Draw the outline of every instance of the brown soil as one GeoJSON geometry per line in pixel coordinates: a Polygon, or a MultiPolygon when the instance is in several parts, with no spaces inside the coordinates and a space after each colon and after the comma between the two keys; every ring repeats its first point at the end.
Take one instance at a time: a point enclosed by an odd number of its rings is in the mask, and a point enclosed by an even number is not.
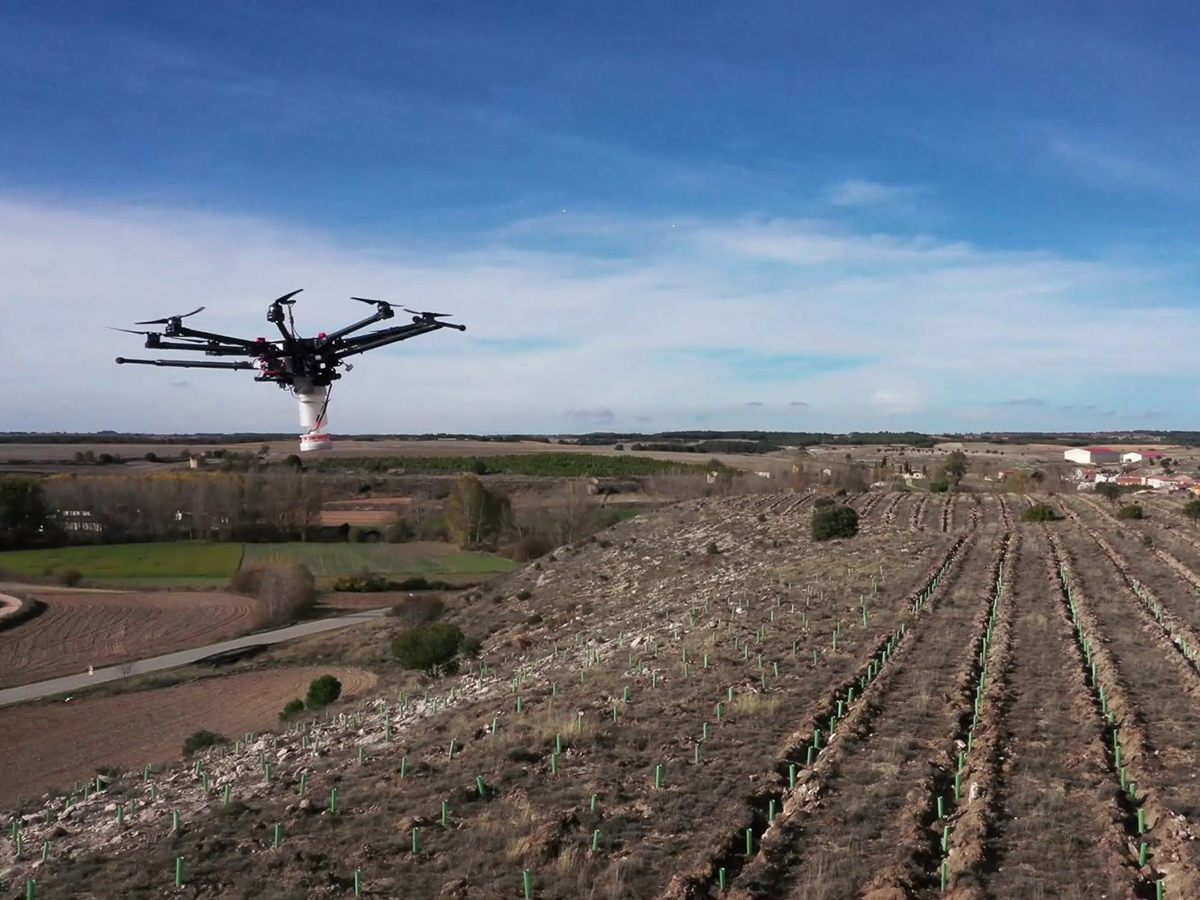
{"type": "Polygon", "coordinates": [[[44,704],[30,704],[0,709],[0,733],[3,737],[4,764],[0,769],[0,802],[13,803],[18,794],[30,795],[91,778],[99,765],[128,769],[178,758],[184,738],[202,727],[233,738],[247,732],[278,726],[278,712],[289,699],[304,695],[311,680],[328,672],[341,680],[344,696],[355,696],[374,686],[377,676],[358,669],[280,668],[213,677],[173,687],[105,697],[44,704]]]}
{"type": "Polygon", "coordinates": [[[8,687],[86,671],[89,665],[99,667],[199,646],[259,626],[261,606],[256,599],[219,592],[126,592],[44,591],[39,589],[35,592],[49,607],[42,615],[12,630],[0,632],[0,687],[8,687]]]}
{"type": "MultiPolygon", "coordinates": [[[[64,815],[62,798],[43,799],[53,822],[27,816],[28,847],[51,834],[56,862],[36,872],[45,896],[106,896],[97,884],[127,897],[160,897],[170,886],[175,855],[188,859],[189,892],[206,896],[302,897],[349,893],[361,868],[367,895],[471,899],[522,895],[522,870],[529,870],[538,900],[577,898],[906,898],[1151,897],[1160,878],[1168,898],[1197,896],[1200,749],[1200,676],[1171,633],[1196,641],[1195,591],[1185,574],[1139,540],[1147,528],[1189,572],[1200,572],[1200,555],[1161,525],[1118,525],[1078,498],[1048,498],[1075,516],[1046,526],[1018,523],[1029,497],[912,495],[851,498],[865,525],[856,539],[813,544],[806,495],[778,493],[691,501],[654,512],[536,561],[501,582],[448,598],[445,618],[484,640],[483,657],[449,678],[388,679],[388,690],[349,720],[318,723],[308,736],[284,732],[205,764],[239,802],[226,813],[183,766],[162,773],[159,800],[122,833],[99,797],[64,815]],[[951,795],[958,752],[963,751],[962,802],[937,819],[936,799],[951,795]],[[1119,729],[1125,776],[1138,784],[1135,798],[1119,789],[1112,725],[1119,729]],[[182,835],[169,834],[166,810],[184,808],[189,824],[182,835]],[[1147,865],[1137,865],[1139,808],[1146,817],[1147,865]],[[981,676],[985,686],[970,749],[965,745],[981,676]],[[258,754],[276,761],[276,779],[264,785],[258,754]],[[824,731],[820,753],[806,763],[814,726],[824,731]],[[996,601],[997,563],[1003,554],[1006,588],[996,601]],[[283,823],[284,847],[270,849],[273,824],[283,823]],[[342,797],[339,816],[327,811],[334,786],[342,797]],[[298,796],[301,772],[308,777],[308,804],[298,796]],[[420,828],[421,850],[411,851],[412,827],[420,828]],[[951,828],[949,853],[939,847],[945,826],[951,828]],[[1115,722],[1105,722],[1100,686],[1115,722]],[[949,559],[931,592],[922,589],[949,559]],[[1062,585],[1071,588],[1077,628],[1062,585]],[[944,862],[949,891],[938,890],[944,862]]],[[[384,666],[396,619],[389,618],[274,650],[262,658],[384,666]]],[[[0,888],[14,894],[34,868],[0,842],[0,888]]],[[[287,687],[260,704],[266,721],[298,687],[287,687]]],[[[188,717],[187,728],[218,727],[223,709],[188,717]]],[[[123,779],[112,795],[145,797],[148,787],[123,779]]],[[[0,736],[31,729],[0,720],[0,736]]],[[[107,699],[133,704],[141,694],[107,699]]]]}

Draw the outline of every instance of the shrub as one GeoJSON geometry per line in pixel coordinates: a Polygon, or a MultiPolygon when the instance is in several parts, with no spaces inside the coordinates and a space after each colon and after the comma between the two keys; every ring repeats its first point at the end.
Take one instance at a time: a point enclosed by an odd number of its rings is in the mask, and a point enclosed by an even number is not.
{"type": "Polygon", "coordinates": [[[310,683],[305,702],[308,708],[317,708],[327,706],[332,703],[340,696],[342,687],[340,681],[332,675],[326,674],[315,679],[310,683]]]}
{"type": "Polygon", "coordinates": [[[942,480],[935,480],[929,482],[929,491],[932,493],[944,493],[949,491],[950,487],[949,482],[942,480]]]}
{"type": "Polygon", "coordinates": [[[333,582],[331,589],[335,592],[380,592],[390,590],[391,582],[382,575],[371,573],[362,573],[357,575],[345,576],[340,577],[333,582]]]}
{"type": "Polygon", "coordinates": [[[471,636],[465,638],[462,643],[460,649],[463,654],[469,658],[474,659],[478,657],[482,651],[482,640],[477,637],[471,636]]]}
{"type": "Polygon", "coordinates": [[[1101,482],[1096,485],[1095,490],[1097,494],[1106,498],[1115,505],[1122,492],[1120,486],[1112,482],[1101,482]]]}
{"type": "Polygon", "coordinates": [[[82,578],[81,574],[78,570],[72,569],[67,569],[58,573],[56,577],[58,582],[63,585],[72,587],[78,585],[82,578]]]}
{"type": "Polygon", "coordinates": [[[1141,538],[1141,542],[1143,546],[1149,548],[1153,546],[1153,537],[1149,534],[1143,534],[1141,538]]]}
{"type": "Polygon", "coordinates": [[[721,552],[719,546],[715,541],[711,541],[708,545],[706,549],[706,554],[712,556],[717,555],[721,552]]]}
{"type": "Polygon", "coordinates": [[[436,667],[445,665],[452,661],[459,650],[464,640],[463,632],[457,626],[447,623],[432,623],[409,629],[395,636],[392,642],[393,657],[404,667],[410,669],[432,670],[436,667]]]}
{"type": "Polygon", "coordinates": [[[1059,517],[1054,507],[1046,503],[1036,503],[1027,508],[1021,515],[1021,521],[1026,522],[1038,522],[1057,521],[1059,517]]]}
{"type": "Polygon", "coordinates": [[[541,624],[544,618],[539,614],[535,613],[526,618],[526,625],[531,626],[535,626],[541,624]]]}
{"type": "Polygon", "coordinates": [[[287,702],[279,714],[280,721],[288,721],[302,714],[306,709],[304,701],[298,698],[294,698],[287,702]]]}
{"type": "Polygon", "coordinates": [[[548,536],[543,534],[534,533],[525,535],[518,541],[513,550],[513,559],[523,562],[538,558],[545,555],[554,549],[554,544],[548,536]]]}
{"type": "Polygon", "coordinates": [[[445,610],[445,604],[440,598],[426,595],[416,595],[391,607],[388,612],[388,616],[401,620],[404,625],[411,627],[426,624],[439,618],[445,610]]]}
{"type": "Polygon", "coordinates": [[[858,514],[852,507],[841,505],[836,505],[815,510],[812,519],[812,536],[815,541],[823,541],[835,538],[847,538],[855,536],[858,532],[858,514]]]}
{"type": "Polygon", "coordinates": [[[835,504],[835,500],[831,497],[827,496],[816,497],[813,503],[814,508],[822,508],[832,506],[835,504]]]}
{"type": "Polygon", "coordinates": [[[205,729],[201,729],[194,732],[187,737],[183,744],[183,755],[189,756],[203,749],[222,744],[228,743],[228,739],[222,735],[205,729]]]}
{"type": "Polygon", "coordinates": [[[1200,499],[1194,499],[1185,504],[1182,511],[1185,516],[1194,520],[1200,520],[1200,499]]]}
{"type": "Polygon", "coordinates": [[[521,589],[516,595],[516,599],[519,601],[526,601],[532,598],[532,592],[527,589],[521,589]]]}
{"type": "Polygon", "coordinates": [[[365,533],[363,529],[357,526],[353,526],[348,530],[347,537],[348,542],[353,543],[361,543],[365,541],[365,533]]]}
{"type": "Polygon", "coordinates": [[[1145,518],[1143,507],[1139,504],[1129,504],[1121,506],[1117,511],[1116,518],[1124,520],[1139,520],[1145,518]]]}

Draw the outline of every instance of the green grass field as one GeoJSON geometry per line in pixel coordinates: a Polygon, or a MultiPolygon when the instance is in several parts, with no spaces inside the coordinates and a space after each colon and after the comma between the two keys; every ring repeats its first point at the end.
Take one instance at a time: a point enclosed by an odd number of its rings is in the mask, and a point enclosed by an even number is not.
{"type": "Polygon", "coordinates": [[[518,565],[510,560],[493,554],[461,551],[447,544],[424,542],[403,544],[349,544],[311,543],[245,544],[245,565],[251,565],[276,559],[287,559],[303,563],[319,578],[330,577],[367,571],[394,576],[417,575],[438,575],[487,576],[511,571],[518,565]]]}
{"type": "Polygon", "coordinates": [[[57,573],[72,569],[79,571],[86,581],[115,581],[128,579],[199,580],[227,580],[237,569],[244,553],[241,543],[166,542],[151,543],[76,546],[47,550],[11,551],[0,553],[0,570],[32,578],[52,577],[57,573]]]}
{"type": "Polygon", "coordinates": [[[6,572],[17,578],[52,579],[59,573],[73,569],[80,572],[85,584],[139,587],[200,586],[219,586],[227,583],[244,559],[247,566],[281,558],[306,564],[319,580],[366,571],[395,576],[436,575],[446,581],[470,581],[514,570],[515,562],[492,554],[460,551],[450,545],[437,543],[381,544],[270,543],[266,544],[170,542],[154,543],[75,546],[50,550],[11,551],[0,553],[0,578],[6,572]]]}

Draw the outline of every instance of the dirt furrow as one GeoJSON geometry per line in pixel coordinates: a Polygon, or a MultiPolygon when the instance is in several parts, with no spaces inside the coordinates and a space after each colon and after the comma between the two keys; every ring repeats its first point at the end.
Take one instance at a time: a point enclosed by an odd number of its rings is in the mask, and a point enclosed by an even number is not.
{"type": "Polygon", "coordinates": [[[937,608],[940,598],[953,587],[962,569],[963,558],[971,547],[970,537],[956,541],[930,573],[924,585],[913,593],[908,603],[909,613],[901,617],[895,631],[888,637],[852,679],[826,692],[813,705],[814,715],[803,718],[801,727],[787,739],[765,784],[747,801],[748,815],[741,811],[727,818],[738,823],[735,831],[702,871],[678,872],[661,896],[665,898],[694,898],[719,895],[747,864],[755,864],[778,831],[778,823],[803,806],[817,793],[813,779],[825,771],[844,743],[837,739],[844,733],[861,728],[874,708],[868,700],[890,669],[888,664],[902,645],[923,627],[911,627],[937,608]],[[770,824],[771,811],[784,814],[770,824]]]}
{"type": "Polygon", "coordinates": [[[891,497],[884,508],[883,517],[884,524],[891,526],[894,525],[897,517],[897,510],[902,500],[905,498],[906,494],[901,492],[896,492],[891,497]]]}
{"type": "Polygon", "coordinates": [[[1159,594],[1151,585],[1155,580],[1153,572],[1146,578],[1147,568],[1141,559],[1131,563],[1104,535],[1088,525],[1072,508],[1064,506],[1064,512],[1080,530],[1090,536],[1117,572],[1125,586],[1134,606],[1139,609],[1144,619],[1156,623],[1172,649],[1183,657],[1194,680],[1200,681],[1200,634],[1189,624],[1176,615],[1173,609],[1178,608],[1194,616],[1198,613],[1194,601],[1173,602],[1169,601],[1165,604],[1159,594]]]}
{"type": "Polygon", "coordinates": [[[1163,652],[1156,627],[1139,622],[1120,597],[1121,583],[1101,551],[1080,531],[1069,528],[1060,535],[1049,533],[1059,573],[1084,653],[1087,675],[1106,719],[1106,753],[1118,777],[1132,857],[1136,858],[1143,841],[1146,845],[1146,864],[1141,867],[1147,893],[1151,883],[1163,879],[1169,896],[1195,896],[1200,890],[1200,850],[1194,842],[1200,831],[1196,826],[1200,788],[1193,776],[1200,764],[1198,691],[1186,674],[1186,664],[1173,654],[1163,652]]]}
{"type": "Polygon", "coordinates": [[[985,828],[985,852],[951,882],[955,899],[989,897],[1004,900],[1044,897],[1129,897],[1139,876],[1129,869],[1129,851],[1105,756],[1100,717],[1082,676],[1082,664],[1061,599],[1052,554],[1038,532],[1031,532],[1022,544],[1009,601],[1011,650],[1008,664],[1000,671],[998,703],[986,707],[984,732],[992,744],[980,771],[985,783],[989,774],[994,779],[993,813],[985,828]]]}
{"type": "Polygon", "coordinates": [[[963,665],[974,655],[968,641],[981,606],[986,609],[990,567],[1001,546],[995,536],[984,545],[971,541],[955,569],[954,581],[926,612],[920,625],[910,630],[910,639],[896,650],[885,677],[837,731],[828,752],[821,757],[785,803],[783,817],[763,836],[763,851],[745,870],[734,886],[757,897],[799,896],[828,898],[854,895],[871,884],[911,883],[927,877],[936,866],[929,857],[933,847],[922,832],[921,818],[933,819],[929,801],[935,776],[929,771],[930,760],[946,758],[959,727],[959,708],[946,700],[961,693],[963,665]],[[897,819],[902,820],[908,840],[897,840],[897,819]]]}
{"type": "Polygon", "coordinates": [[[910,529],[916,531],[921,531],[925,530],[924,517],[926,507],[929,503],[930,495],[923,493],[914,505],[910,517],[910,529]]]}

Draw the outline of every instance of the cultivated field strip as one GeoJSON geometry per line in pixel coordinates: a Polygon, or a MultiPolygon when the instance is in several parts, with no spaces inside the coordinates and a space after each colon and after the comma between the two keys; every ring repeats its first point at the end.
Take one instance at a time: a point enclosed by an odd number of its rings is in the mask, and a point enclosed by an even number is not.
{"type": "Polygon", "coordinates": [[[1200,635],[1193,623],[1200,620],[1200,607],[1190,595],[1191,583],[1176,570],[1167,575],[1139,556],[1137,549],[1129,558],[1122,554],[1104,534],[1093,528],[1068,506],[1064,506],[1065,514],[1079,530],[1089,535],[1116,570],[1144,619],[1156,623],[1169,640],[1171,647],[1187,661],[1194,677],[1200,681],[1200,635]],[[1179,579],[1184,579],[1184,597],[1178,597],[1179,579]]]}
{"type": "Polygon", "coordinates": [[[938,894],[951,890],[962,900],[980,898],[985,868],[990,861],[996,819],[999,813],[997,802],[1001,751],[1001,721],[1011,662],[1013,603],[1012,596],[1016,574],[1022,567],[1021,535],[1008,531],[1009,538],[1003,559],[997,567],[995,590],[984,636],[984,647],[972,672],[979,685],[970,699],[973,704],[971,723],[965,739],[956,741],[952,763],[955,778],[949,798],[943,793],[932,800],[938,822],[947,838],[938,875],[938,894]]]}
{"type": "Polygon", "coordinates": [[[953,493],[946,493],[946,494],[940,505],[940,530],[944,533],[951,531],[954,512],[958,495],[953,493]]]}
{"type": "Polygon", "coordinates": [[[926,494],[921,494],[911,508],[909,521],[910,529],[916,531],[921,531],[925,530],[925,524],[924,520],[926,508],[930,502],[930,495],[926,494]]]}
{"type": "Polygon", "coordinates": [[[1002,493],[995,493],[994,498],[998,508],[1001,521],[1001,527],[1006,531],[1012,531],[1014,527],[1014,520],[1007,497],[1002,493]]]}
{"type": "MultiPolygon", "coordinates": [[[[833,679],[825,672],[825,689],[807,704],[800,729],[781,741],[784,748],[776,753],[772,771],[742,808],[731,810],[726,799],[714,813],[718,821],[733,823],[733,832],[712,850],[704,862],[693,864],[680,859],[681,868],[662,897],[695,897],[718,893],[754,855],[746,856],[745,846],[757,847],[762,833],[766,830],[771,811],[785,810],[804,791],[803,785],[813,770],[809,764],[822,764],[828,733],[861,715],[864,705],[862,700],[896,648],[910,630],[911,616],[926,608],[934,597],[951,584],[964,552],[962,539],[953,543],[942,558],[933,564],[904,604],[905,613],[894,616],[877,644],[865,654],[859,651],[847,659],[840,643],[827,664],[838,663],[841,676],[833,679]]],[[[880,621],[878,611],[873,618],[880,621]]]]}
{"type": "Polygon", "coordinates": [[[891,495],[884,506],[883,513],[883,521],[885,525],[890,526],[895,524],[897,517],[897,513],[902,501],[907,495],[905,493],[897,492],[891,495]]]}
{"type": "Polygon", "coordinates": [[[818,897],[850,896],[878,873],[878,860],[891,858],[894,840],[892,819],[913,803],[925,808],[931,793],[925,769],[931,756],[939,756],[958,729],[958,711],[947,707],[944,695],[954,695],[958,670],[970,659],[971,649],[963,646],[962,628],[969,633],[981,607],[986,609],[990,559],[999,551],[999,541],[968,538],[952,571],[937,594],[894,648],[888,666],[838,727],[828,749],[782,801],[783,815],[762,838],[762,850],[734,884],[757,897],[799,896],[818,897]],[[866,803],[874,810],[864,821],[859,820],[866,803]]]}
{"type": "Polygon", "coordinates": [[[1169,896],[1195,896],[1200,889],[1200,849],[1195,842],[1200,785],[1193,776],[1200,765],[1200,748],[1195,740],[1200,728],[1200,705],[1186,662],[1163,646],[1169,642],[1157,626],[1145,622],[1123,593],[1119,574],[1087,536],[1072,528],[1060,534],[1049,533],[1061,582],[1086,656],[1087,674],[1108,722],[1107,753],[1112,768],[1117,772],[1126,828],[1135,857],[1145,857],[1141,872],[1147,885],[1163,882],[1169,896]]]}
{"type": "MultiPolygon", "coordinates": [[[[1139,878],[1128,867],[1130,857],[1119,805],[1112,796],[1112,777],[1107,767],[1101,720],[1083,676],[1082,662],[1061,600],[1050,547],[1038,531],[1028,531],[1016,559],[1011,593],[1007,598],[1009,657],[985,706],[985,724],[980,748],[986,754],[969,778],[968,796],[977,790],[986,822],[972,830],[985,836],[984,850],[959,869],[952,854],[950,885],[954,897],[1017,900],[1035,897],[1127,898],[1139,878]]],[[[973,812],[978,805],[972,800],[966,809],[973,812]]]]}

